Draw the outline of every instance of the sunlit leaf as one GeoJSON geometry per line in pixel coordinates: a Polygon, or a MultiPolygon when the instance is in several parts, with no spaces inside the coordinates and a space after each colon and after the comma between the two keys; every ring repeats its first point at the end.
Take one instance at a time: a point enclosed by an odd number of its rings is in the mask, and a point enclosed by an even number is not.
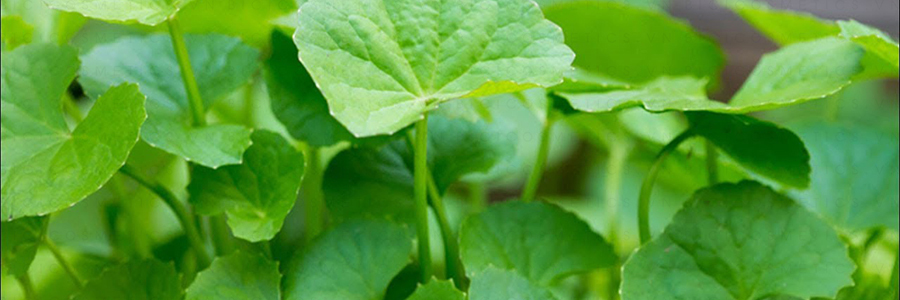
{"type": "Polygon", "coordinates": [[[287,13],[296,12],[297,6],[294,0],[194,0],[177,13],[183,31],[197,33],[217,33],[239,37],[245,42],[256,47],[262,47],[268,44],[270,33],[273,27],[270,21],[287,13]]]}
{"type": "Polygon", "coordinates": [[[199,273],[193,283],[187,288],[185,299],[190,300],[216,299],[245,300],[280,300],[280,291],[279,287],[281,276],[278,271],[278,264],[260,256],[238,251],[230,255],[217,258],[209,268],[199,273]]]}
{"type": "MultiPolygon", "coordinates": [[[[33,29],[32,37],[34,42],[46,43],[65,44],[71,39],[82,26],[86,19],[79,14],[60,11],[48,8],[43,1],[37,0],[4,0],[0,5],[3,18],[17,17],[21,19],[28,27],[33,29]]],[[[7,24],[4,22],[4,39],[7,39],[7,24]]]]}
{"type": "Polygon", "coordinates": [[[2,48],[3,51],[11,50],[21,45],[31,43],[34,29],[31,25],[24,22],[20,16],[3,16],[1,21],[2,25],[2,48]]]}
{"type": "Polygon", "coordinates": [[[458,98],[516,91],[531,87],[553,85],[560,82],[564,71],[568,70],[574,55],[564,44],[561,30],[552,23],[544,19],[540,10],[533,2],[524,0],[493,0],[474,2],[456,0],[448,2],[388,1],[357,0],[336,2],[325,0],[312,0],[300,7],[298,28],[294,37],[302,60],[327,100],[334,116],[358,137],[392,133],[414,122],[438,103],[458,98]]]}
{"type": "MultiPolygon", "coordinates": [[[[223,165],[239,163],[243,152],[250,144],[250,129],[234,124],[214,124],[202,127],[193,127],[188,101],[170,38],[165,35],[151,35],[143,37],[125,37],[108,44],[95,47],[88,53],[82,56],[83,64],[79,80],[88,95],[95,96],[108,86],[126,82],[138,83],[148,98],[147,107],[149,117],[141,132],[141,137],[149,144],[207,167],[218,167],[223,165]]],[[[209,107],[218,100],[245,84],[257,68],[258,51],[243,44],[238,39],[217,35],[186,35],[186,44],[205,107],[209,107]]]]}
{"type": "Polygon", "coordinates": [[[13,52],[3,53],[2,66],[2,194],[2,216],[7,219],[51,213],[72,205],[99,189],[124,163],[138,138],[138,132],[146,117],[144,106],[145,98],[134,84],[125,84],[111,88],[99,98],[85,119],[72,130],[68,128],[62,112],[62,97],[74,77],[78,62],[74,48],[37,44],[20,47],[13,52]]]}
{"type": "Polygon", "coordinates": [[[472,283],[469,289],[469,300],[517,299],[526,300],[553,300],[557,299],[550,291],[533,283],[518,273],[512,270],[504,270],[490,266],[472,277],[472,283]]]}
{"type": "Polygon", "coordinates": [[[841,241],[834,230],[814,215],[787,198],[758,183],[746,181],[736,184],[721,184],[698,191],[676,216],[665,232],[640,248],[624,265],[621,293],[623,300],[642,299],[758,299],[780,295],[807,299],[811,297],[834,297],[841,288],[853,284],[851,277],[855,266],[848,256],[847,248],[841,241]]]}
{"type": "Polygon", "coordinates": [[[775,9],[762,1],[742,0],[718,0],[719,3],[735,12],[770,39],[781,45],[786,45],[836,35],[840,32],[840,28],[834,22],[821,19],[809,13],[775,9]]]}
{"type": "Polygon", "coordinates": [[[175,14],[177,11],[194,0],[104,0],[100,1],[94,0],[43,0],[50,8],[82,14],[87,17],[110,21],[123,22],[136,22],[148,25],[155,25],[164,21],[175,14]]]}
{"type": "Polygon", "coordinates": [[[240,165],[230,165],[215,169],[199,166],[193,169],[190,183],[188,190],[191,196],[190,201],[197,209],[199,213],[211,215],[225,212],[228,217],[228,224],[235,236],[254,242],[268,240],[281,230],[285,218],[295,202],[304,172],[304,156],[279,135],[270,131],[258,130],[253,133],[252,138],[253,145],[248,148],[240,165]]]}

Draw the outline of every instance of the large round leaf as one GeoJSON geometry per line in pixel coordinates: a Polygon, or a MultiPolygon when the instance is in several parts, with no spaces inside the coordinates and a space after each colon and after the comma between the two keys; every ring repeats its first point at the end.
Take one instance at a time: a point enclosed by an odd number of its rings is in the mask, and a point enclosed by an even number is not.
{"type": "Polygon", "coordinates": [[[72,300],[99,300],[120,299],[143,300],[180,300],[183,296],[180,280],[180,276],[176,271],[173,264],[151,259],[149,260],[137,260],[111,267],[89,282],[82,288],[81,293],[74,296],[72,300]]]}
{"type": "Polygon", "coordinates": [[[675,217],[664,233],[640,248],[624,265],[621,291],[623,300],[646,299],[761,299],[777,296],[787,296],[807,299],[811,297],[834,297],[841,288],[853,284],[851,277],[855,266],[848,256],[847,248],[830,226],[791,200],[756,182],[745,181],[737,184],[721,184],[698,191],[675,217]]]}
{"type": "Polygon", "coordinates": [[[209,268],[199,273],[194,281],[186,291],[186,300],[222,299],[239,300],[280,300],[280,282],[281,276],[278,271],[278,264],[260,256],[237,251],[227,256],[216,258],[209,268]]]}
{"type": "Polygon", "coordinates": [[[561,29],[545,19],[535,3],[527,0],[431,1],[396,1],[356,0],[348,1],[312,0],[301,6],[299,14],[299,25],[294,37],[299,50],[299,56],[328,101],[331,112],[357,137],[392,133],[420,119],[423,114],[441,102],[463,97],[488,95],[516,91],[535,86],[550,86],[560,82],[564,71],[568,70],[575,55],[564,45],[561,29]]]}

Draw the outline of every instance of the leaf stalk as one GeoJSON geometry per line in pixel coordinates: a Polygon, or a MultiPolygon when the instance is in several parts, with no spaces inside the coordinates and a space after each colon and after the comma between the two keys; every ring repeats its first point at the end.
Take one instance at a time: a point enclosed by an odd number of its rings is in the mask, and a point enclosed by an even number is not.
{"type": "Polygon", "coordinates": [[[58,247],[49,237],[45,235],[42,241],[46,247],[52,254],[59,264],[71,279],[77,288],[80,289],[83,287],[83,282],[77,272],[74,268],[67,260],[60,249],[58,247]]]}
{"type": "Polygon", "coordinates": [[[655,159],[642,183],[640,190],[638,206],[638,218],[639,232],[641,244],[647,243],[651,238],[649,219],[649,209],[651,192],[659,171],[666,158],[672,152],[683,142],[696,134],[690,129],[688,129],[677,136],[660,150],[655,159]]]}
{"type": "Polygon", "coordinates": [[[422,119],[415,124],[414,166],[414,191],[415,205],[416,227],[418,242],[418,254],[421,271],[420,283],[427,283],[432,278],[432,262],[430,254],[430,249],[428,219],[427,180],[428,173],[427,164],[427,128],[428,117],[426,113],[422,119]]]}
{"type": "Polygon", "coordinates": [[[545,120],[541,132],[536,159],[521,196],[521,201],[526,202],[530,202],[535,198],[537,190],[543,174],[549,152],[550,140],[550,133],[553,124],[553,120],[551,116],[553,105],[553,97],[547,97],[547,103],[545,120]]]}
{"type": "Polygon", "coordinates": [[[186,92],[188,97],[193,123],[194,126],[205,126],[206,124],[204,105],[200,92],[189,58],[188,52],[180,25],[177,19],[173,15],[167,22],[176,58],[178,62],[186,92]]]}

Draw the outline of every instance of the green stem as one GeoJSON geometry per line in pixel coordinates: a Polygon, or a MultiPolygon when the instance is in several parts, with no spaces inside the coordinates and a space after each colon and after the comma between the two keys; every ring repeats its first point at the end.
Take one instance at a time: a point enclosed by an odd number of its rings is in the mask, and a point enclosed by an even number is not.
{"type": "Polygon", "coordinates": [[[204,110],[204,105],[201,96],[189,58],[188,52],[180,25],[173,15],[167,22],[174,50],[180,69],[184,85],[186,90],[193,119],[193,126],[202,126],[206,125],[204,110]]]}
{"type": "Polygon", "coordinates": [[[893,291],[893,297],[890,299],[898,299],[898,296],[900,296],[900,254],[895,258],[895,263],[893,268],[891,277],[890,282],[890,290],[893,291]]]}
{"type": "Polygon", "coordinates": [[[638,208],[638,215],[639,231],[641,244],[644,244],[650,240],[651,236],[649,222],[649,212],[650,198],[654,182],[663,163],[668,155],[673,151],[684,141],[694,135],[694,132],[689,129],[674,138],[671,142],[664,146],[657,155],[654,162],[651,166],[646,177],[642,183],[640,190],[638,208]]]}
{"type": "Polygon", "coordinates": [[[309,147],[306,152],[307,163],[306,164],[306,173],[303,180],[302,189],[304,195],[306,230],[306,242],[308,243],[322,231],[323,223],[322,215],[324,211],[324,197],[322,189],[323,172],[320,160],[320,148],[309,147]]]}
{"type": "Polygon", "coordinates": [[[21,287],[22,288],[25,299],[30,300],[37,300],[38,298],[36,293],[34,287],[33,283],[29,274],[27,272],[21,275],[15,276],[21,287]]]}
{"type": "Polygon", "coordinates": [[[50,238],[45,236],[43,240],[43,243],[46,247],[52,254],[55,258],[59,264],[72,280],[76,287],[80,290],[83,286],[83,282],[77,272],[74,268],[66,259],[63,255],[61,251],[57,246],[50,238]]]}
{"type": "Polygon", "coordinates": [[[552,128],[553,121],[551,117],[551,114],[553,106],[553,97],[547,97],[546,117],[542,129],[537,156],[532,171],[529,176],[521,197],[522,202],[528,202],[534,199],[540,182],[541,180],[549,151],[550,132],[552,128]]]}
{"type": "Polygon", "coordinates": [[[614,246],[619,245],[618,240],[618,220],[619,204],[621,196],[621,185],[623,172],[625,164],[628,158],[628,148],[630,147],[622,142],[617,142],[611,146],[606,171],[606,176],[604,182],[605,217],[608,225],[607,231],[609,240],[614,246]]]}
{"type": "Polygon", "coordinates": [[[201,266],[204,267],[210,263],[210,259],[196,225],[192,216],[187,209],[177,198],[174,193],[158,182],[146,178],[131,166],[126,164],[120,168],[120,172],[128,176],[155,194],[165,202],[175,214],[181,224],[201,266]]]}
{"type": "Polygon", "coordinates": [[[713,185],[717,183],[719,175],[718,172],[718,154],[717,150],[713,144],[708,140],[705,141],[706,155],[706,161],[708,180],[709,185],[713,185]]]}
{"type": "Polygon", "coordinates": [[[221,256],[232,253],[235,248],[235,244],[224,216],[220,214],[209,218],[210,232],[216,255],[221,256]]]}
{"type": "Polygon", "coordinates": [[[414,188],[415,204],[416,226],[418,241],[418,254],[421,271],[421,275],[420,280],[423,284],[429,282],[432,276],[432,261],[430,255],[430,249],[428,223],[427,179],[428,174],[427,169],[427,128],[428,117],[426,113],[422,120],[418,121],[415,126],[414,167],[414,188]]]}
{"type": "Polygon", "coordinates": [[[453,279],[457,287],[464,290],[467,281],[464,272],[460,258],[458,242],[451,228],[444,204],[433,177],[429,171],[428,178],[428,189],[431,201],[431,206],[435,212],[440,229],[445,252],[446,276],[453,279]]]}

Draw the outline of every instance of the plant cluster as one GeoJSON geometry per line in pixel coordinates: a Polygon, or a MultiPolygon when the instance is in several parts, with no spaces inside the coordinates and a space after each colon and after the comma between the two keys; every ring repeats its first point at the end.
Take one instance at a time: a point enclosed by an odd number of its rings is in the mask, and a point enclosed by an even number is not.
{"type": "Polygon", "coordinates": [[[725,55],[715,41],[666,14],[664,1],[532,0],[2,0],[2,299],[370,299],[627,299],[898,299],[898,139],[897,96],[882,89],[885,78],[897,84],[899,44],[885,33],[856,21],[831,21],[746,0],[720,1],[780,47],[762,57],[742,86],[727,102],[708,97],[720,88],[725,55]]]}

